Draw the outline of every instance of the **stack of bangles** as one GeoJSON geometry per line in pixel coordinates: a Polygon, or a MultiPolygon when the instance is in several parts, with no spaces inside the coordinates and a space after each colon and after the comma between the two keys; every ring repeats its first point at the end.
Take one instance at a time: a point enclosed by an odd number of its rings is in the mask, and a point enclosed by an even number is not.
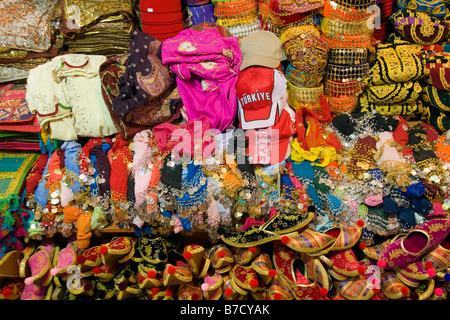
{"type": "Polygon", "coordinates": [[[373,25],[375,20],[372,18],[367,20],[352,22],[343,22],[337,19],[327,18],[321,18],[321,29],[323,33],[327,36],[336,35],[353,35],[362,34],[362,33],[371,35],[374,31],[373,25]]]}
{"type": "Polygon", "coordinates": [[[365,12],[370,6],[375,4],[377,2],[374,0],[334,0],[334,2],[338,5],[343,6],[348,8],[352,8],[360,12],[365,12]]]}
{"type": "Polygon", "coordinates": [[[323,85],[318,87],[308,88],[298,87],[293,84],[288,80],[287,82],[288,100],[289,105],[295,110],[298,110],[302,105],[307,104],[315,104],[319,102],[320,95],[323,95],[324,91],[323,85]]]}
{"type": "Polygon", "coordinates": [[[298,87],[314,88],[320,86],[323,78],[324,70],[321,72],[309,73],[303,72],[297,69],[291,64],[289,63],[286,68],[285,73],[287,79],[294,85],[298,87]]]}
{"type": "Polygon", "coordinates": [[[351,35],[339,35],[327,36],[323,33],[322,38],[328,44],[330,49],[347,49],[351,48],[358,49],[370,49],[372,46],[372,41],[371,36],[367,34],[351,35]]]}
{"type": "Polygon", "coordinates": [[[357,107],[359,99],[359,96],[355,95],[356,96],[341,96],[337,97],[333,96],[328,96],[327,94],[327,98],[330,108],[331,112],[335,114],[346,113],[350,113],[355,111],[357,107]]]}
{"type": "Polygon", "coordinates": [[[277,31],[277,35],[279,36],[289,28],[294,27],[301,25],[311,25],[315,24],[319,26],[320,22],[319,8],[303,12],[290,12],[281,10],[279,6],[277,0],[271,0],[268,6],[268,16],[269,22],[277,31]]]}
{"type": "Polygon", "coordinates": [[[321,15],[328,18],[335,19],[339,20],[343,22],[347,22],[366,21],[372,16],[373,12],[369,7],[374,4],[375,4],[375,0],[359,1],[354,1],[359,3],[358,4],[347,6],[341,3],[348,1],[338,1],[338,3],[334,0],[325,0],[324,6],[321,10],[321,15]]]}
{"type": "Polygon", "coordinates": [[[367,62],[357,65],[344,65],[328,64],[326,68],[326,79],[336,81],[348,82],[351,81],[362,81],[366,77],[370,70],[370,66],[369,62],[367,62]]]}
{"type": "Polygon", "coordinates": [[[324,85],[325,96],[335,97],[348,96],[357,96],[362,93],[364,89],[364,85],[362,81],[355,81],[343,82],[326,79],[324,85]]]}
{"type": "Polygon", "coordinates": [[[258,6],[256,0],[236,0],[232,1],[212,1],[215,7],[214,10],[214,15],[217,17],[216,24],[225,27],[234,37],[242,38],[256,31],[260,30],[260,22],[258,16],[258,6]]]}
{"type": "Polygon", "coordinates": [[[243,0],[223,1],[211,0],[215,7],[214,12],[215,16],[219,18],[220,17],[227,17],[227,18],[243,16],[243,15],[255,13],[257,12],[257,4],[255,0],[247,1],[249,0],[243,0]]]}
{"type": "Polygon", "coordinates": [[[368,61],[369,57],[369,49],[354,49],[330,49],[328,53],[328,63],[336,64],[340,64],[357,65],[368,61]]]}
{"type": "Polygon", "coordinates": [[[299,13],[308,12],[319,8],[323,6],[323,0],[294,0],[296,1],[288,0],[272,0],[270,1],[277,4],[280,12],[291,14],[294,13],[299,13]]]}

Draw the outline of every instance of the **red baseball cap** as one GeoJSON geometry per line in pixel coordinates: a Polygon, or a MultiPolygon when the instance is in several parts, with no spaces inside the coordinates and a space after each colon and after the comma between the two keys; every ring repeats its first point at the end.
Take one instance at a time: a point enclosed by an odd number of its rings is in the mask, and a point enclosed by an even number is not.
{"type": "Polygon", "coordinates": [[[248,147],[249,160],[251,164],[278,164],[290,156],[291,147],[290,147],[293,137],[296,132],[295,117],[295,112],[289,107],[285,107],[282,111],[281,117],[274,126],[267,128],[255,130],[246,130],[246,136],[249,140],[248,147]]]}
{"type": "Polygon", "coordinates": [[[240,122],[240,127],[245,130],[265,128],[273,126],[280,118],[283,108],[281,99],[286,93],[286,78],[279,70],[271,68],[255,66],[247,68],[239,72],[236,87],[236,92],[238,100],[238,110],[240,122]]]}

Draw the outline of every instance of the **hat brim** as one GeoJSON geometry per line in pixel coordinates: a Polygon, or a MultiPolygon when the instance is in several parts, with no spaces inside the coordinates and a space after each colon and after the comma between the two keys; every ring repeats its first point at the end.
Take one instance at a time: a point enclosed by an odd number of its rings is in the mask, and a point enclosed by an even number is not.
{"type": "Polygon", "coordinates": [[[276,68],[280,65],[281,61],[278,59],[269,57],[259,56],[254,56],[246,58],[243,59],[240,67],[240,71],[241,71],[249,67],[256,66],[267,67],[272,69],[276,68]]]}

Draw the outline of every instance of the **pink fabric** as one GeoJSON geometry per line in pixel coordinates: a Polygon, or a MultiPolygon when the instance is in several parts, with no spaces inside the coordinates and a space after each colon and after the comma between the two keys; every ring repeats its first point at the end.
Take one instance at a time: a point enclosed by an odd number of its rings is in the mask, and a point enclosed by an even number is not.
{"type": "Polygon", "coordinates": [[[174,223],[173,228],[174,233],[176,234],[184,230],[183,226],[182,225],[181,221],[177,215],[175,214],[173,214],[172,218],[174,219],[174,223]]]}
{"type": "Polygon", "coordinates": [[[237,113],[237,104],[236,87],[237,77],[242,60],[242,56],[239,45],[239,39],[235,37],[222,37],[216,29],[208,29],[201,31],[186,28],[175,36],[164,41],[161,48],[161,61],[175,73],[178,91],[185,107],[188,120],[194,120],[204,114],[210,121],[212,127],[222,131],[231,125],[237,113]]]}
{"type": "Polygon", "coordinates": [[[152,131],[154,136],[157,140],[157,141],[159,152],[163,153],[172,149],[174,144],[171,140],[172,134],[172,133],[179,127],[175,125],[170,123],[161,123],[163,124],[156,125],[153,129],[152,131]]]}
{"type": "Polygon", "coordinates": [[[365,200],[365,204],[369,206],[376,206],[384,202],[383,201],[382,195],[375,195],[373,191],[368,195],[366,196],[365,200]]]}
{"type": "Polygon", "coordinates": [[[139,205],[142,204],[144,199],[145,199],[144,195],[149,185],[152,174],[152,170],[147,166],[145,172],[142,172],[139,168],[144,165],[144,157],[149,146],[148,141],[148,131],[144,130],[136,134],[133,138],[134,142],[132,147],[134,152],[133,163],[133,168],[135,183],[135,205],[139,205]]]}
{"type": "Polygon", "coordinates": [[[216,228],[219,226],[220,218],[220,213],[218,207],[217,201],[213,198],[212,198],[209,206],[207,212],[207,220],[209,225],[215,228],[216,228]]]}
{"type": "Polygon", "coordinates": [[[242,226],[241,229],[242,231],[252,227],[253,226],[257,225],[261,226],[265,221],[264,219],[259,220],[249,217],[247,217],[245,222],[242,226]]]}
{"type": "Polygon", "coordinates": [[[389,140],[390,140],[394,141],[394,137],[392,133],[387,131],[385,132],[381,132],[379,135],[379,139],[377,142],[376,146],[378,150],[381,150],[381,147],[384,145],[382,154],[381,155],[379,159],[377,160],[378,164],[382,164],[384,161],[391,160],[395,161],[406,162],[406,160],[405,159],[400,157],[400,155],[395,147],[389,145],[389,142],[385,142],[389,140]]]}

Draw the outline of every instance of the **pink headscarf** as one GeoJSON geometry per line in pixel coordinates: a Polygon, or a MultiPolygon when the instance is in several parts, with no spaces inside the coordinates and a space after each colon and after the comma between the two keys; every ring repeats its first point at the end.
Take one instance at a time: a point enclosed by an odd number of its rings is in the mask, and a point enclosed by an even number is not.
{"type": "Polygon", "coordinates": [[[237,104],[236,87],[237,77],[242,60],[238,37],[223,37],[216,29],[209,29],[198,31],[191,29],[185,29],[176,36],[164,41],[161,48],[161,59],[177,76],[176,81],[179,94],[185,107],[188,120],[195,120],[203,114],[209,119],[212,127],[222,131],[231,125],[237,114],[237,104]]]}

